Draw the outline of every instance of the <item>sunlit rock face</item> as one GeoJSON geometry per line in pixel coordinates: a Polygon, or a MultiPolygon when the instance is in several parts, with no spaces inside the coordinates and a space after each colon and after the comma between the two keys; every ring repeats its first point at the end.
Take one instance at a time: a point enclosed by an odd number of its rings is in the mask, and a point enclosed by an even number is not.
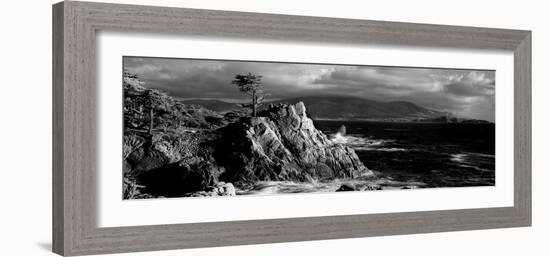
{"type": "Polygon", "coordinates": [[[352,149],[341,144],[332,143],[321,131],[316,129],[312,120],[306,115],[306,108],[301,101],[294,105],[279,104],[270,106],[257,117],[244,118],[224,128],[217,148],[215,158],[226,167],[226,173],[222,174],[224,180],[242,182],[249,182],[261,180],[280,180],[305,181],[338,178],[351,178],[373,174],[362,163],[352,149]]]}

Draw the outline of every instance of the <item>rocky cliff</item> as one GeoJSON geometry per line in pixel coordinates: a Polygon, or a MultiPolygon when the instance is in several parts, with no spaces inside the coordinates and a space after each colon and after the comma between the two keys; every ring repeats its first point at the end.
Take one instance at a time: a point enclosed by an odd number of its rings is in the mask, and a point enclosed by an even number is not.
{"type": "Polygon", "coordinates": [[[364,175],[371,175],[370,171],[365,167],[351,148],[338,144],[334,144],[321,132],[314,127],[313,122],[306,114],[304,103],[300,102],[295,105],[272,105],[266,110],[260,113],[260,117],[250,118],[243,118],[237,122],[231,124],[220,131],[223,135],[218,142],[215,154],[216,159],[226,168],[226,172],[222,175],[224,179],[237,182],[251,182],[261,180],[294,181],[306,181],[339,178],[352,178],[364,175]]]}
{"type": "Polygon", "coordinates": [[[331,142],[322,132],[316,129],[312,121],[306,114],[306,106],[300,102],[294,105],[279,104],[270,106],[257,117],[231,117],[221,123],[225,126],[213,125],[206,129],[158,131],[151,135],[141,131],[125,130],[124,146],[125,187],[136,191],[124,193],[128,198],[193,196],[216,195],[235,195],[228,187],[251,185],[258,181],[309,181],[339,178],[351,178],[373,174],[365,167],[351,148],[331,142]]]}

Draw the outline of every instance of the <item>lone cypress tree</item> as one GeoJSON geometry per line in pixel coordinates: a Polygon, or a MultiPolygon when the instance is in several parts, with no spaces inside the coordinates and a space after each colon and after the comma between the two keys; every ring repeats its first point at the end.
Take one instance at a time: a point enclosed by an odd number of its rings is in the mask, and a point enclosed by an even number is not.
{"type": "Polygon", "coordinates": [[[250,73],[246,74],[237,74],[231,83],[236,85],[240,91],[250,96],[251,98],[251,102],[246,104],[242,104],[241,106],[246,108],[250,108],[252,112],[252,117],[257,117],[257,110],[263,102],[266,95],[263,90],[263,84],[261,81],[263,76],[259,75],[255,75],[250,73]]]}

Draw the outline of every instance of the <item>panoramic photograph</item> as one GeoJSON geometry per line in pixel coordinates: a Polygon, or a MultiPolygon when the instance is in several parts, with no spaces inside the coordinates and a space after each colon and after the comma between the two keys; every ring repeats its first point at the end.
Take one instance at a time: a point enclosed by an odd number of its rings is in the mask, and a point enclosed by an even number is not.
{"type": "Polygon", "coordinates": [[[431,188],[495,186],[495,70],[481,70],[272,62],[140,57],[124,56],[122,73],[123,81],[123,199],[173,198],[178,197],[209,197],[355,191],[423,189],[431,188]]]}

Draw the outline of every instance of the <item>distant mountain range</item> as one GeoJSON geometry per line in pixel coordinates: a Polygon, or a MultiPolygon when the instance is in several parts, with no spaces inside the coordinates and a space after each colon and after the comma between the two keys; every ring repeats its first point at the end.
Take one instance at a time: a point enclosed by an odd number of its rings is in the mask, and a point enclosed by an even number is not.
{"type": "Polygon", "coordinates": [[[334,119],[351,120],[356,119],[371,120],[404,120],[430,118],[453,115],[452,114],[433,110],[422,107],[410,102],[402,101],[383,102],[348,96],[309,96],[311,97],[292,98],[280,100],[275,102],[291,104],[300,101],[304,102],[308,113],[313,119],[334,119]]]}
{"type": "MultiPolygon", "coordinates": [[[[347,96],[309,96],[307,97],[301,97],[282,99],[266,103],[264,105],[281,103],[292,104],[302,101],[305,105],[309,116],[314,119],[354,120],[414,121],[435,122],[444,122],[453,119],[457,120],[452,113],[434,110],[419,106],[413,103],[404,101],[394,101],[386,102],[370,100],[357,97],[347,96]]],[[[225,102],[220,100],[206,100],[197,99],[193,100],[184,100],[183,103],[200,105],[208,109],[219,112],[224,112],[240,108],[238,104],[225,102]]]]}

